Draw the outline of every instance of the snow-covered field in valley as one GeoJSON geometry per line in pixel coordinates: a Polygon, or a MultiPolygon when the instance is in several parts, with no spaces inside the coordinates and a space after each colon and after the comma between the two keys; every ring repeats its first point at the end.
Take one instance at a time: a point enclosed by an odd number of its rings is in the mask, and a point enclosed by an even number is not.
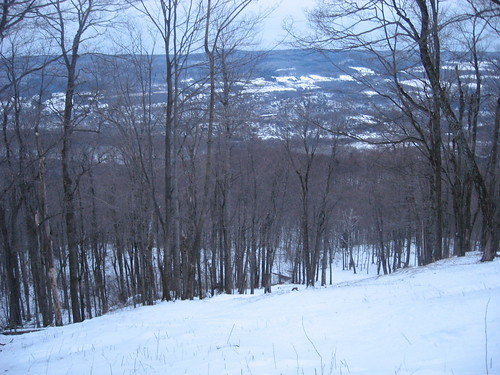
{"type": "Polygon", "coordinates": [[[222,295],[202,301],[164,302],[154,306],[122,310],[78,324],[16,336],[0,336],[0,374],[21,375],[28,374],[71,375],[168,374],[211,375],[346,374],[380,375],[403,374],[452,374],[457,375],[500,374],[500,259],[490,263],[480,264],[478,254],[471,254],[463,258],[452,258],[425,267],[402,270],[388,276],[370,277],[359,275],[355,279],[349,271],[335,272],[336,284],[330,287],[310,289],[298,285],[299,291],[292,291],[292,285],[274,286],[272,294],[240,295],[222,295]]]}

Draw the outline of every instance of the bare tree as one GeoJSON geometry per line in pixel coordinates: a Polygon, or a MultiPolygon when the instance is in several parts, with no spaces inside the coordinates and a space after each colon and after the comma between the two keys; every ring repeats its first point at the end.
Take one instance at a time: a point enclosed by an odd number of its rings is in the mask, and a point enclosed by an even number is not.
{"type": "Polygon", "coordinates": [[[14,29],[22,23],[26,19],[36,17],[39,10],[47,5],[48,2],[36,0],[3,0],[0,4],[0,44],[2,43],[4,38],[14,29]]]}
{"type": "Polygon", "coordinates": [[[42,103],[44,96],[44,74],[42,74],[42,81],[39,93],[35,103],[35,132],[37,155],[39,159],[38,171],[39,185],[40,206],[39,210],[35,213],[35,221],[40,233],[40,240],[44,249],[47,259],[48,274],[54,308],[55,322],[56,326],[63,326],[61,306],[57,281],[54,258],[54,246],[50,222],[50,215],[48,207],[47,191],[46,166],[45,156],[46,152],[41,139],[41,131],[40,127],[42,120],[42,112],[43,108],[42,103]]]}
{"type": "Polygon", "coordinates": [[[6,152],[0,163],[5,165],[5,180],[0,195],[2,209],[7,209],[2,214],[2,233],[7,269],[7,278],[12,296],[10,300],[10,319],[13,326],[20,325],[21,311],[24,319],[31,320],[31,306],[30,287],[35,293],[35,310],[41,312],[43,323],[45,327],[52,323],[52,306],[50,302],[50,291],[47,287],[46,269],[44,265],[45,256],[44,249],[38,242],[37,215],[40,205],[38,201],[39,197],[36,187],[36,168],[40,158],[34,151],[34,130],[38,124],[37,119],[33,119],[25,83],[40,61],[44,61],[30,56],[33,44],[20,29],[4,39],[0,56],[2,63],[2,75],[6,80],[2,94],[7,95],[2,101],[2,115],[3,145],[6,152]],[[21,298],[19,287],[21,282],[24,288],[24,302],[21,298]]]}
{"type": "Polygon", "coordinates": [[[179,122],[180,92],[181,75],[185,68],[192,49],[198,39],[202,21],[201,0],[161,0],[158,5],[140,0],[138,1],[129,1],[131,5],[146,17],[160,37],[165,55],[165,77],[167,89],[165,111],[165,123],[164,154],[165,160],[164,189],[164,213],[161,218],[164,238],[164,258],[162,275],[163,293],[163,299],[167,300],[182,297],[180,248],[181,242],[179,212],[177,168],[178,142],[177,138],[179,122]]]}
{"type": "MultiPolygon", "coordinates": [[[[310,18],[316,32],[308,41],[318,48],[344,48],[353,49],[362,48],[371,52],[392,77],[397,96],[392,96],[386,91],[380,93],[401,110],[416,136],[405,134],[403,139],[422,145],[433,173],[429,182],[433,214],[431,223],[433,238],[428,244],[432,247],[426,251],[426,262],[441,258],[443,254],[443,180],[442,171],[443,127],[445,123],[452,134],[458,153],[463,159],[465,167],[476,189],[483,216],[487,240],[484,243],[484,260],[492,259],[493,245],[495,201],[485,182],[484,174],[480,170],[473,151],[464,134],[463,128],[455,109],[449,89],[442,76],[442,54],[443,46],[447,41],[445,32],[452,26],[470,18],[472,13],[468,13],[465,7],[460,11],[446,9],[447,4],[437,0],[419,0],[412,6],[403,1],[324,1],[311,13],[310,18]],[[408,59],[417,61],[423,74],[420,78],[423,85],[422,94],[419,98],[405,85],[400,75],[405,63],[403,55],[408,59]],[[443,18],[447,10],[449,15],[443,18]]],[[[482,14],[493,15],[496,11],[489,7],[484,9],[482,14]]]]}
{"type": "Polygon", "coordinates": [[[113,100],[109,100],[109,104],[100,110],[101,114],[112,127],[115,141],[113,147],[117,153],[117,158],[125,163],[133,193],[130,200],[133,220],[128,237],[135,238],[134,243],[127,243],[128,247],[136,248],[139,253],[140,267],[141,302],[145,304],[153,304],[156,297],[153,264],[153,250],[155,238],[154,229],[156,222],[161,215],[157,192],[160,165],[157,160],[162,147],[154,139],[161,134],[160,126],[164,119],[164,112],[153,105],[153,66],[156,57],[150,54],[138,36],[126,55],[118,59],[112,59],[104,71],[109,71],[113,79],[106,91],[113,100]]]}
{"type": "MultiPolygon", "coordinates": [[[[223,283],[225,292],[231,295],[233,288],[232,261],[232,249],[229,226],[230,169],[230,135],[234,130],[232,124],[239,121],[231,118],[232,103],[230,99],[233,81],[230,77],[230,59],[237,47],[242,45],[257,21],[241,18],[242,13],[253,0],[237,1],[232,0],[214,1],[208,0],[206,9],[204,49],[209,65],[209,79],[210,87],[208,113],[207,148],[204,189],[205,198],[202,203],[202,214],[208,203],[207,199],[210,186],[210,175],[212,171],[212,148],[214,128],[216,117],[217,84],[216,79],[220,73],[222,83],[221,92],[219,99],[222,106],[220,117],[222,128],[222,163],[221,180],[216,183],[222,200],[221,203],[220,224],[222,243],[221,259],[224,259],[224,278],[223,283]],[[220,66],[220,71],[216,71],[216,64],[220,66]]],[[[204,226],[200,222],[199,227],[204,226]]]]}
{"type": "Polygon", "coordinates": [[[75,197],[76,183],[71,171],[72,147],[72,135],[86,113],[75,113],[75,100],[78,81],[79,61],[84,43],[97,36],[96,31],[109,20],[109,13],[112,9],[110,1],[102,1],[87,0],[70,3],[58,0],[50,3],[50,7],[45,9],[49,12],[46,16],[46,32],[57,44],[65,71],[65,92],[64,107],[60,116],[62,135],[61,162],[64,197],[65,222],[69,260],[70,280],[70,289],[73,319],[75,323],[83,320],[79,293],[80,277],[78,266],[78,248],[75,197]]]}
{"type": "Polygon", "coordinates": [[[328,109],[321,101],[312,97],[308,97],[301,102],[297,103],[287,118],[285,116],[285,149],[290,161],[291,166],[299,180],[301,210],[300,211],[301,222],[300,227],[301,249],[303,256],[307,286],[314,286],[316,279],[321,247],[332,206],[332,193],[336,147],[335,140],[323,150],[322,137],[328,133],[323,129],[332,127],[319,108],[328,109]],[[326,154],[326,164],[319,167],[323,154],[326,154]],[[327,172],[318,176],[320,170],[327,172]],[[318,185],[323,187],[319,190],[318,185]],[[317,184],[321,180],[321,185],[317,184]]]}

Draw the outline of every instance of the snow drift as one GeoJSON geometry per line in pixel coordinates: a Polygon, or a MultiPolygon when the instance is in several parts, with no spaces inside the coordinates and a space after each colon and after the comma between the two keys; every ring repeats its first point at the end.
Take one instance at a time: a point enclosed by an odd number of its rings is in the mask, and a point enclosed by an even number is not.
{"type": "Polygon", "coordinates": [[[500,374],[500,260],[481,265],[478,254],[470,254],[466,257],[448,259],[425,267],[402,270],[388,276],[370,277],[359,275],[354,280],[349,272],[336,272],[337,285],[326,288],[306,289],[299,285],[299,291],[292,291],[292,285],[275,286],[272,294],[218,296],[207,300],[163,303],[150,307],[122,310],[85,322],[18,336],[0,336],[0,374],[71,374],[75,375],[126,374],[231,374],[361,374],[365,375],[410,374],[452,374],[457,375],[500,374]],[[345,275],[351,280],[342,281],[345,275]]]}

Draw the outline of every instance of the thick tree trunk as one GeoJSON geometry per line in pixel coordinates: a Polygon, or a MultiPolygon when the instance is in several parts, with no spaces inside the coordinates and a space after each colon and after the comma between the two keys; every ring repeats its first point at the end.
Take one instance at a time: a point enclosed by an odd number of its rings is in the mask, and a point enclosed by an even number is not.
{"type": "Polygon", "coordinates": [[[52,314],[50,308],[50,301],[47,289],[46,276],[46,270],[42,263],[42,256],[40,252],[41,249],[37,240],[37,232],[35,220],[35,215],[28,215],[26,217],[26,224],[27,242],[29,249],[33,286],[40,312],[42,316],[42,323],[45,328],[51,324],[52,324],[52,314]]]}
{"type": "Polygon", "coordinates": [[[9,327],[14,328],[22,325],[21,308],[20,272],[18,260],[16,252],[12,245],[12,239],[9,237],[9,233],[13,233],[9,229],[4,207],[0,203],[0,229],[3,243],[5,258],[5,265],[7,288],[10,292],[8,296],[8,321],[9,327]]]}
{"type": "Polygon", "coordinates": [[[496,112],[493,135],[492,148],[490,156],[488,177],[489,179],[489,193],[492,197],[490,205],[491,205],[491,210],[490,217],[486,216],[484,217],[486,234],[485,237],[485,244],[481,261],[492,261],[496,256],[497,251],[499,250],[500,236],[500,220],[499,199],[497,195],[497,176],[498,154],[500,135],[500,94],[497,99],[496,112]]]}
{"type": "Polygon", "coordinates": [[[82,321],[79,292],[80,286],[80,276],[79,269],[77,232],[76,225],[74,195],[74,187],[70,172],[71,148],[72,120],[72,113],[74,85],[72,75],[69,76],[66,91],[66,98],[63,125],[63,143],[61,151],[61,158],[63,185],[63,203],[65,212],[64,214],[66,229],[67,246],[69,263],[71,308],[74,323],[82,321]]]}

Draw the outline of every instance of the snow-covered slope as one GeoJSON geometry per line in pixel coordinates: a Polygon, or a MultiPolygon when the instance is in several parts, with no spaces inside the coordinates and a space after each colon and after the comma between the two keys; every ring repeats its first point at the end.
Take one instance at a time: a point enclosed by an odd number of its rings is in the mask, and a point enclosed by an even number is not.
{"type": "MultiPolygon", "coordinates": [[[[86,322],[19,336],[0,336],[0,372],[13,375],[34,374],[115,374],[212,374],[216,375],[229,374],[364,374],[368,375],[409,374],[452,374],[457,375],[500,374],[500,260],[481,265],[478,254],[471,254],[466,257],[449,259],[426,267],[403,270],[391,275],[361,279],[345,281],[328,288],[305,289],[298,285],[299,291],[291,291],[292,285],[274,287],[272,294],[218,296],[208,300],[167,303],[159,303],[154,306],[116,312],[86,322]]],[[[335,278],[339,281],[347,274],[338,271],[335,278]]]]}

